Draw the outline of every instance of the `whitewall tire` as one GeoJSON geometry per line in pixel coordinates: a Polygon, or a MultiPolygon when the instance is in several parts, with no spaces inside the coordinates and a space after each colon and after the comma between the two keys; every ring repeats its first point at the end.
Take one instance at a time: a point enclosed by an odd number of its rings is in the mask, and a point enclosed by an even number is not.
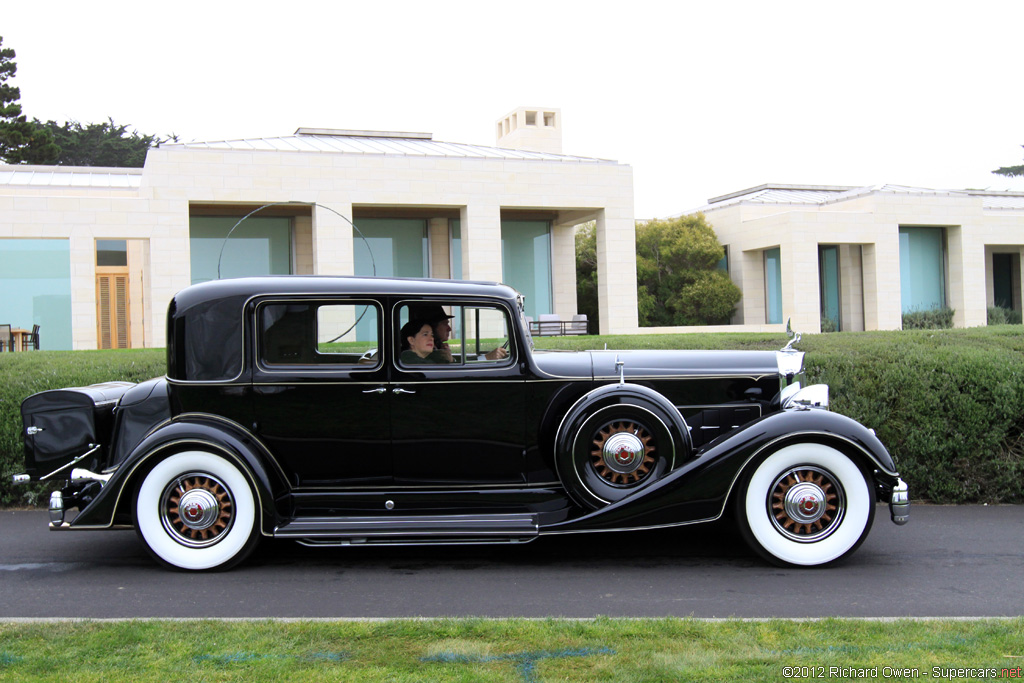
{"type": "Polygon", "coordinates": [[[768,456],[751,474],[738,502],[741,531],[750,546],[771,562],[782,565],[815,566],[834,562],[853,552],[866,537],[874,518],[874,498],[867,478],[859,466],[843,453],[823,444],[806,442],[786,446],[768,456]]]}
{"type": "Polygon", "coordinates": [[[248,479],[238,466],[221,456],[206,451],[184,451],[162,460],[147,474],[137,492],[134,509],[136,530],[149,550],[158,560],[172,567],[188,570],[225,569],[241,561],[252,551],[259,539],[255,497],[248,479]]]}

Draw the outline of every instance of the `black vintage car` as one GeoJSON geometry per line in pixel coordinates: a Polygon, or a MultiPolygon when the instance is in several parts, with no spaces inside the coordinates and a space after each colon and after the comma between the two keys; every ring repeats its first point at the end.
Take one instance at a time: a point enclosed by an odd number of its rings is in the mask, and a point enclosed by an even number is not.
{"type": "Polygon", "coordinates": [[[66,479],[63,489],[51,495],[52,530],[134,527],[157,561],[189,571],[229,567],[244,559],[262,537],[286,537],[308,545],[523,543],[548,534],[646,529],[707,522],[731,515],[754,550],[778,565],[830,564],[856,550],[872,526],[877,501],[888,503],[894,523],[908,521],[908,494],[891,457],[872,430],[829,410],[825,385],[803,386],[803,354],[797,351],[542,351],[535,348],[517,291],[499,284],[426,280],[331,277],[272,277],[215,281],[186,288],[169,303],[167,336],[168,376],[141,383],[114,383],[42,392],[22,403],[27,473],[18,480],[66,479]]]}

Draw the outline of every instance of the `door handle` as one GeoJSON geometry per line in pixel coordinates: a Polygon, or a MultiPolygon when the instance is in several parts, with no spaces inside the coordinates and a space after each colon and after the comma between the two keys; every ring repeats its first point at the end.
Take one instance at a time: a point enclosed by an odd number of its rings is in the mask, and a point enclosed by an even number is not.
{"type": "Polygon", "coordinates": [[[402,388],[395,388],[391,390],[393,394],[415,394],[416,392],[411,390],[407,390],[402,388]]]}
{"type": "Polygon", "coordinates": [[[367,390],[362,391],[362,393],[367,394],[381,394],[386,392],[386,388],[382,386],[373,389],[367,390]]]}

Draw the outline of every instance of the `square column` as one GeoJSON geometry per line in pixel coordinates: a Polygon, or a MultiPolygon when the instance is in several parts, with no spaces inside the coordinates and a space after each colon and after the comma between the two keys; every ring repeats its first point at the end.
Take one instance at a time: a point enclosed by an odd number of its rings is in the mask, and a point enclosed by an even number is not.
{"type": "Polygon", "coordinates": [[[449,222],[447,218],[431,218],[428,223],[429,249],[430,253],[429,278],[453,279],[450,254],[451,239],[449,227],[449,222]]]}
{"type": "MultiPolygon", "coordinates": [[[[332,211],[317,204],[313,209],[312,233],[313,249],[313,273],[319,275],[354,275],[353,230],[350,223],[332,211]]],[[[331,207],[351,220],[352,214],[352,204],[333,203],[331,207]]]]}
{"type": "Polygon", "coordinates": [[[554,223],[551,228],[552,246],[552,294],[553,312],[560,315],[562,319],[569,319],[577,313],[577,289],[575,258],[575,223],[569,224],[562,224],[554,223]]]}
{"type": "Polygon", "coordinates": [[[889,234],[876,242],[862,245],[862,256],[865,330],[897,330],[902,329],[900,266],[899,234],[897,225],[893,227],[889,234]]]}
{"type": "Polygon", "coordinates": [[[966,228],[959,226],[946,228],[948,273],[947,274],[947,304],[954,310],[953,327],[970,327],[985,326],[987,322],[987,306],[986,297],[982,294],[986,291],[985,282],[986,268],[976,268],[977,263],[987,264],[984,244],[978,240],[968,240],[964,238],[966,228]]]}
{"type": "Polygon", "coordinates": [[[462,261],[463,279],[470,280],[502,282],[501,220],[500,206],[496,204],[474,203],[460,208],[462,261]]]}
{"type": "Polygon", "coordinates": [[[795,240],[781,245],[780,254],[782,281],[782,324],[790,320],[793,329],[798,332],[821,333],[820,271],[818,261],[818,243],[813,240],[795,240]]]}
{"type": "Polygon", "coordinates": [[[624,334],[639,332],[636,266],[636,241],[635,228],[631,207],[614,213],[609,209],[599,211],[596,221],[596,247],[598,271],[598,291],[600,326],[600,334],[624,334]]]}

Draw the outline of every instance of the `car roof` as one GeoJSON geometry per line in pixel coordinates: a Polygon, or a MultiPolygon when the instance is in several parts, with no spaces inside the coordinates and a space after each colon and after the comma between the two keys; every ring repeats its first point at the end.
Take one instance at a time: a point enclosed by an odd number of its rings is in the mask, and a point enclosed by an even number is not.
{"type": "Polygon", "coordinates": [[[303,275],[287,275],[223,279],[196,284],[178,292],[174,298],[179,309],[188,308],[196,304],[218,299],[280,294],[381,294],[427,296],[482,296],[514,299],[518,293],[509,286],[494,282],[415,278],[303,275]]]}
{"type": "Polygon", "coordinates": [[[518,293],[509,286],[491,282],[458,281],[434,279],[360,277],[348,276],[266,276],[217,280],[194,285],[180,291],[172,299],[168,308],[167,329],[168,377],[173,380],[214,382],[233,380],[243,371],[243,308],[253,297],[355,295],[360,296],[395,296],[429,300],[436,297],[453,297],[469,299],[483,297],[503,300],[513,305],[518,293]]]}

